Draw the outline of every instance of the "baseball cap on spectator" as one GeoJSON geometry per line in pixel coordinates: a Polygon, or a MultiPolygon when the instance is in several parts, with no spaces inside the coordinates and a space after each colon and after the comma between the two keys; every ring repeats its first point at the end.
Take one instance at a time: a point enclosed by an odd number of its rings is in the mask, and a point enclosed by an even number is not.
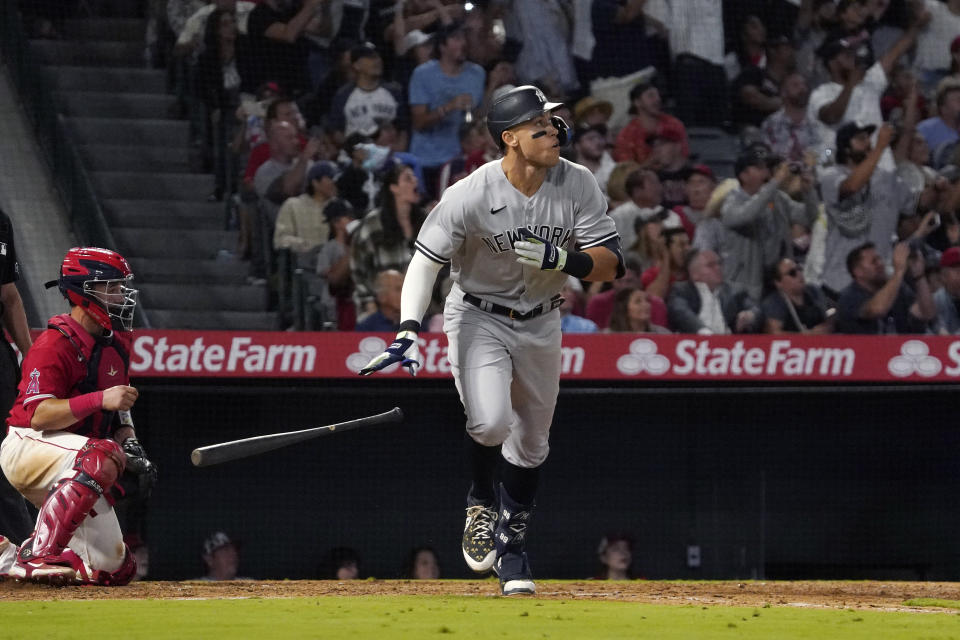
{"type": "Polygon", "coordinates": [[[216,531],[209,536],[203,543],[203,551],[204,555],[209,555],[221,548],[230,545],[237,547],[239,547],[239,543],[232,540],[224,531],[216,531]]]}
{"type": "Polygon", "coordinates": [[[787,34],[777,34],[768,38],[764,44],[767,49],[771,49],[778,46],[785,45],[794,46],[794,41],[787,34]]]}
{"type": "Polygon", "coordinates": [[[283,95],[279,84],[274,81],[267,81],[258,86],[255,93],[259,101],[271,96],[278,96],[283,95]]]}
{"type": "Polygon", "coordinates": [[[825,41],[816,51],[817,55],[823,60],[824,64],[829,63],[833,58],[841,53],[855,48],[856,44],[845,38],[838,38],[825,41]]]}
{"type": "Polygon", "coordinates": [[[653,146],[657,141],[682,143],[683,137],[679,131],[671,129],[667,129],[659,132],[653,132],[648,135],[645,140],[648,146],[653,146]]]}
{"type": "Polygon", "coordinates": [[[768,146],[764,144],[755,144],[742,151],[737,158],[735,164],[735,174],[738,175],[747,168],[751,166],[764,166],[769,167],[779,163],[779,159],[773,154],[768,146]]]}
{"type": "Polygon", "coordinates": [[[600,124],[588,126],[578,126],[575,130],[573,142],[579,141],[581,137],[590,133],[596,132],[604,138],[606,138],[608,130],[606,125],[600,124]]]}
{"type": "Polygon", "coordinates": [[[363,58],[368,57],[380,57],[379,52],[373,44],[369,42],[364,42],[353,47],[350,51],[350,60],[352,64],[363,58]]]}
{"type": "Polygon", "coordinates": [[[307,182],[309,183],[316,179],[320,179],[323,177],[328,177],[335,181],[339,177],[340,173],[339,168],[334,163],[327,161],[319,161],[312,165],[307,174],[307,182]]]}
{"type": "Polygon", "coordinates": [[[598,99],[590,95],[583,98],[576,103],[574,109],[574,116],[577,123],[584,121],[589,113],[595,110],[599,110],[607,120],[612,116],[613,106],[609,101],[598,99]]]}
{"type": "Polygon", "coordinates": [[[841,126],[838,130],[836,136],[837,163],[846,163],[847,159],[846,151],[853,137],[863,132],[871,134],[878,128],[874,125],[868,125],[862,124],[856,121],[850,121],[841,126]]]}
{"type": "Polygon", "coordinates": [[[413,48],[428,43],[432,40],[432,36],[418,29],[414,29],[406,34],[403,38],[400,45],[399,50],[400,55],[404,55],[413,48]]]}
{"type": "Polygon", "coordinates": [[[960,247],[955,247],[955,246],[947,249],[943,252],[940,258],[940,268],[951,267],[955,267],[960,266],[960,247]]]}
{"type": "Polygon", "coordinates": [[[715,182],[717,181],[716,177],[712,169],[707,164],[695,164],[688,168],[684,177],[684,181],[693,176],[698,174],[706,177],[715,182]]]}

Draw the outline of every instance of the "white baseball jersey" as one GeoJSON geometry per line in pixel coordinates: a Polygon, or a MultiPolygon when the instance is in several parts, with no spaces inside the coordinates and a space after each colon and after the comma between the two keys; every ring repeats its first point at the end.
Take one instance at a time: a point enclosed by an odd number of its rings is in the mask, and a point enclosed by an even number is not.
{"type": "Polygon", "coordinates": [[[569,275],[559,271],[546,271],[517,263],[513,243],[521,239],[518,230],[523,227],[558,247],[581,251],[619,238],[614,222],[606,213],[607,204],[595,178],[588,169],[561,158],[558,164],[549,169],[540,190],[528,198],[508,181],[499,160],[489,162],[445,191],[441,200],[424,222],[416,242],[416,249],[437,263],[451,262],[451,277],[463,291],[525,313],[559,293],[569,275]]]}

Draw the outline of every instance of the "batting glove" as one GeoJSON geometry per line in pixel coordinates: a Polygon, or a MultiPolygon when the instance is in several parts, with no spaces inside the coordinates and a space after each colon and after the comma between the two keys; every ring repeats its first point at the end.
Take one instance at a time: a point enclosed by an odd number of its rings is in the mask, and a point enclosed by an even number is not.
{"type": "Polygon", "coordinates": [[[567,251],[554,245],[548,241],[537,236],[525,228],[521,228],[520,232],[524,239],[514,243],[514,250],[517,255],[517,262],[524,265],[536,267],[542,270],[559,271],[565,267],[567,259],[567,251]]]}
{"type": "Polygon", "coordinates": [[[359,371],[360,375],[366,376],[399,362],[402,366],[407,368],[410,375],[416,376],[418,367],[423,363],[419,351],[417,334],[412,331],[400,331],[394,341],[384,352],[373,359],[363,368],[359,371]]]}

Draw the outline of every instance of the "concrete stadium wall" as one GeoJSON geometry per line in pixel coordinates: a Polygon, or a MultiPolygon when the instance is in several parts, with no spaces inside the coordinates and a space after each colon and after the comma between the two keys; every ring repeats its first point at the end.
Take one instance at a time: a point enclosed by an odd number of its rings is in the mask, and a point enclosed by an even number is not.
{"type": "MultiPolygon", "coordinates": [[[[597,541],[608,530],[626,530],[635,535],[635,574],[649,578],[793,578],[960,579],[960,556],[957,545],[960,431],[956,425],[956,389],[951,387],[850,388],[564,387],[561,394],[528,545],[536,577],[583,578],[595,575],[597,541]],[[688,550],[699,546],[700,567],[689,567],[688,550]]],[[[317,578],[325,552],[333,546],[350,546],[361,552],[364,576],[398,577],[407,550],[416,545],[432,545],[440,554],[443,577],[470,577],[458,551],[468,477],[463,461],[463,414],[452,383],[368,383],[234,384],[143,382],[135,414],[141,436],[162,474],[147,518],[153,579],[178,579],[201,576],[200,545],[207,532],[221,528],[243,541],[241,573],[258,578],[317,578]],[[406,423],[335,435],[242,461],[201,469],[191,467],[188,453],[197,446],[261,434],[317,426],[387,410],[396,405],[407,413],[406,423]]]]}

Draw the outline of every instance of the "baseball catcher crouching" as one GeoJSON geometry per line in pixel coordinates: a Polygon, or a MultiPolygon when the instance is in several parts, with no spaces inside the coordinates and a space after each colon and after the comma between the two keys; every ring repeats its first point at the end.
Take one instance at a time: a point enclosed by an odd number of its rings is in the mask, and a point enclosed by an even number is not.
{"type": "Polygon", "coordinates": [[[491,106],[487,119],[488,130],[504,152],[504,158],[487,164],[446,190],[420,230],[404,282],[401,300],[401,331],[389,348],[359,372],[365,376],[398,362],[414,375],[421,362],[417,336],[439,269],[449,261],[454,284],[444,306],[444,328],[449,340],[448,356],[466,414],[466,447],[473,482],[468,494],[462,549],[466,564],[476,572],[496,571],[504,596],[536,592],[525,544],[539,479],[539,469],[549,451],[548,438],[559,389],[560,361],[560,289],[570,276],[595,281],[613,280],[624,272],[618,237],[613,221],[606,215],[606,200],[588,169],[560,158],[560,148],[569,136],[565,122],[552,112],[561,105],[547,101],[540,89],[527,85],[509,91],[491,106]]]}
{"type": "Polygon", "coordinates": [[[12,554],[9,542],[0,537],[0,574],[32,581],[110,585],[125,585],[135,576],[136,562],[123,540],[113,503],[125,491],[118,481],[126,469],[136,470],[151,485],[157,474],[136,437],[129,411],[137,399],[137,390],[128,384],[128,355],[137,291],[130,286],[133,277],[125,258],[112,251],[95,248],[73,248],[66,255],[56,284],[72,306],[69,314],[55,316],[25,357],[18,396],[8,420],[8,434],[0,446],[0,465],[13,486],[40,510],[33,534],[12,554]]]}

